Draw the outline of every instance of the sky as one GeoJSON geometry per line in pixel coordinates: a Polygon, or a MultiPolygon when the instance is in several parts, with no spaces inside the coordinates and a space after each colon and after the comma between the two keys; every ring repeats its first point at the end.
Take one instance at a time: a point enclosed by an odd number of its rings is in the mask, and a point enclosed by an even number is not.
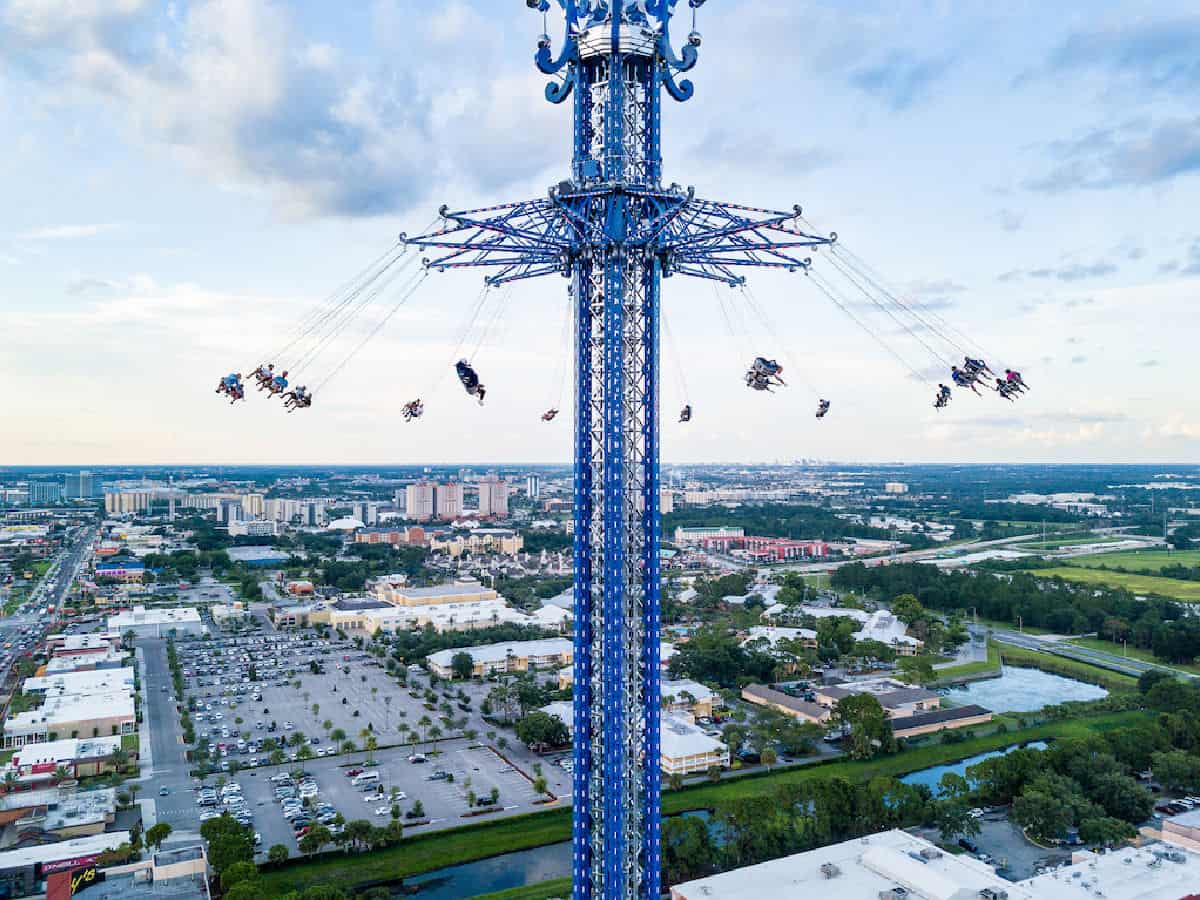
{"type": "MultiPolygon", "coordinates": [[[[212,393],[221,374],[248,370],[283,343],[313,307],[390,246],[399,232],[420,233],[444,202],[457,209],[541,196],[568,173],[570,107],[547,104],[532,58],[542,21],[517,0],[289,0],[0,0],[0,442],[0,464],[566,462],[571,451],[569,366],[563,324],[565,281],[554,277],[493,295],[474,331],[463,330],[482,282],[479,273],[431,274],[374,338],[323,387],[311,409],[291,416],[258,395],[232,408],[212,393]],[[491,391],[483,409],[462,395],[449,364],[465,345],[491,391]],[[426,400],[425,418],[405,425],[399,408],[416,395],[426,400]],[[567,411],[553,424],[539,421],[549,405],[567,411]]],[[[811,459],[856,461],[1195,462],[1200,458],[1200,218],[1200,16],[1194,2],[865,2],[839,6],[795,0],[711,0],[698,13],[703,42],[691,102],[664,101],[665,180],[693,186],[702,197],[784,210],[800,203],[815,228],[832,231],[898,293],[949,321],[997,367],[1019,367],[1033,390],[1017,404],[958,392],[948,410],[930,408],[940,362],[887,320],[859,328],[800,275],[770,274],[750,279],[761,316],[738,293],[675,277],[664,282],[663,459],[674,463],[811,459]],[[792,383],[771,396],[748,392],[740,376],[758,353],[784,361],[792,383]],[[825,421],[813,418],[818,396],[834,404],[825,421]],[[687,401],[696,412],[685,427],[673,413],[687,401]]],[[[298,380],[319,384],[392,309],[381,297],[298,380]]]]}

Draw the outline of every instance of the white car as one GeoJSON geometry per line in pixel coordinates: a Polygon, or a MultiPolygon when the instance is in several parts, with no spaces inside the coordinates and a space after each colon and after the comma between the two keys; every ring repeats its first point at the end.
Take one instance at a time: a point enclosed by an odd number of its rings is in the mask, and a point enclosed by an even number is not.
{"type": "Polygon", "coordinates": [[[390,814],[390,807],[385,805],[375,808],[374,814],[378,816],[385,816],[390,814]]]}

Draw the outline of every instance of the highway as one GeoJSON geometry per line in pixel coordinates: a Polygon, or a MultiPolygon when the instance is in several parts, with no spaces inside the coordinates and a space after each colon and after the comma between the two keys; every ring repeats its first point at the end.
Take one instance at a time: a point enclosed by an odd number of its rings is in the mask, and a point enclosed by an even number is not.
{"type": "Polygon", "coordinates": [[[1159,670],[1190,679],[1200,677],[1171,667],[1126,657],[1119,654],[1082,647],[1060,639],[1055,636],[1039,636],[1007,631],[994,631],[992,635],[994,640],[1023,648],[1045,652],[1087,663],[1134,677],[1138,677],[1146,671],[1159,670]]]}

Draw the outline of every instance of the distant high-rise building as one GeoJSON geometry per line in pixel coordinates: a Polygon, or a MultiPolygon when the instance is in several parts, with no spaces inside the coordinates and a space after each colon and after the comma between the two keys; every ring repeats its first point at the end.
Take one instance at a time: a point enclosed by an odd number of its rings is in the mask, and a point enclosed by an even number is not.
{"type": "Polygon", "coordinates": [[[352,505],[352,516],[362,522],[367,526],[374,526],[378,524],[378,513],[379,511],[377,503],[363,502],[352,505]]]}
{"type": "Polygon", "coordinates": [[[325,503],[322,501],[308,501],[304,503],[301,513],[303,525],[314,527],[324,526],[326,517],[325,508],[325,503]]]}
{"type": "Polygon", "coordinates": [[[56,482],[30,482],[28,487],[29,501],[30,505],[37,505],[60,502],[63,498],[63,485],[56,482]]]}
{"type": "Polygon", "coordinates": [[[422,481],[406,486],[406,518],[416,521],[428,521],[434,518],[435,512],[435,487],[432,482],[422,481]]]}
{"type": "Polygon", "coordinates": [[[509,483],[491,474],[479,481],[479,513],[481,517],[508,517],[508,503],[509,483]]]}
{"type": "Polygon", "coordinates": [[[907,483],[897,482],[887,482],[884,486],[884,492],[888,494],[904,494],[908,493],[909,488],[907,483]]]}
{"type": "Polygon", "coordinates": [[[98,496],[96,483],[91,472],[87,470],[82,470],[77,473],[71,473],[66,476],[64,482],[63,496],[67,499],[90,499],[98,496]]]}
{"type": "Polygon", "coordinates": [[[668,488],[662,488],[660,491],[660,512],[664,515],[673,513],[674,509],[674,493],[668,488]]]}
{"type": "Polygon", "coordinates": [[[122,491],[118,492],[108,492],[104,494],[106,514],[111,515],[128,514],[146,511],[150,508],[153,495],[150,491],[122,491]]]}
{"type": "Polygon", "coordinates": [[[541,485],[540,480],[540,476],[536,474],[531,474],[526,477],[526,491],[527,495],[531,500],[535,500],[539,499],[541,485]]]}
{"type": "Polygon", "coordinates": [[[244,509],[240,500],[221,500],[216,508],[217,522],[225,524],[242,521],[247,518],[244,513],[244,509]]]}
{"type": "Polygon", "coordinates": [[[435,488],[435,518],[442,520],[452,520],[458,518],[462,515],[463,503],[463,485],[458,482],[450,482],[446,484],[438,484],[435,488]]]}

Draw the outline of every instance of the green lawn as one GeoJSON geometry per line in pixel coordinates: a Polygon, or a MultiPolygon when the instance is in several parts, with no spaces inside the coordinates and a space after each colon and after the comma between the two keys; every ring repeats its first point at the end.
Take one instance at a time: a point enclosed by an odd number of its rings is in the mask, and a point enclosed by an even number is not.
{"type": "Polygon", "coordinates": [[[135,753],[139,752],[140,742],[139,736],[137,732],[130,734],[121,735],[121,749],[129,753],[135,753]]]}
{"type": "Polygon", "coordinates": [[[1076,565],[1090,568],[1104,566],[1111,568],[1121,567],[1134,571],[1148,571],[1157,573],[1165,567],[1179,565],[1194,567],[1200,566],[1200,550],[1173,551],[1161,550],[1134,550],[1095,554],[1075,558],[1070,561],[1076,565]]]}
{"type": "Polygon", "coordinates": [[[1094,585],[1105,585],[1116,588],[1124,588],[1136,594],[1156,594],[1189,602],[1200,602],[1200,582],[1190,582],[1156,576],[1125,574],[1080,567],[1057,567],[1046,569],[1035,569],[1032,574],[1044,577],[1060,576],[1065,580],[1094,585]]]}
{"type": "Polygon", "coordinates": [[[1044,549],[1051,550],[1080,545],[1114,543],[1120,539],[1095,535],[1063,538],[1048,537],[1044,543],[1040,540],[1033,540],[1017,545],[1019,548],[1035,551],[1044,549]]]}
{"type": "Polygon", "coordinates": [[[958,679],[976,676],[986,672],[999,671],[1001,665],[1000,650],[993,642],[988,644],[988,658],[986,662],[976,662],[934,670],[937,677],[937,683],[946,684],[958,679]]]}
{"type": "Polygon", "coordinates": [[[476,896],[473,900],[550,900],[550,898],[563,898],[571,896],[571,878],[559,878],[508,890],[476,896]]]}
{"type": "MultiPolygon", "coordinates": [[[[995,620],[991,620],[980,617],[973,621],[980,625],[984,625],[994,630],[1013,631],[1017,630],[1017,624],[995,620]]],[[[1049,630],[1026,625],[1020,631],[1031,634],[1050,634],[1049,630]]]]}
{"type": "Polygon", "coordinates": [[[52,563],[48,560],[41,560],[34,562],[31,566],[31,568],[37,578],[44,576],[49,569],[52,563]]]}
{"type": "Polygon", "coordinates": [[[1128,691],[1137,689],[1137,678],[1076,660],[1048,653],[1005,645],[1001,650],[1002,659],[1007,664],[1034,668],[1102,686],[1111,691],[1128,691]]]}
{"type": "MultiPolygon", "coordinates": [[[[344,888],[357,888],[505,853],[570,839],[570,809],[565,807],[418,836],[394,848],[352,856],[336,853],[261,872],[263,896],[277,896],[319,884],[337,884],[344,888]]],[[[663,794],[663,814],[710,808],[725,800],[761,795],[773,785],[817,778],[841,777],[862,782],[877,776],[897,776],[1028,741],[1082,736],[1134,723],[1150,714],[1135,710],[1053,723],[981,737],[955,744],[913,748],[896,755],[870,761],[837,761],[724,780],[718,784],[707,783],[663,794]]],[[[535,893],[512,896],[538,900],[542,895],[535,893]]]]}
{"type": "Polygon", "coordinates": [[[1097,638],[1082,638],[1072,638],[1069,642],[1090,649],[1127,656],[1132,659],[1156,664],[1195,674],[1200,674],[1200,665],[1194,664],[1188,664],[1168,663],[1156,657],[1152,651],[1134,647],[1123,649],[1121,645],[1097,638]]]}

